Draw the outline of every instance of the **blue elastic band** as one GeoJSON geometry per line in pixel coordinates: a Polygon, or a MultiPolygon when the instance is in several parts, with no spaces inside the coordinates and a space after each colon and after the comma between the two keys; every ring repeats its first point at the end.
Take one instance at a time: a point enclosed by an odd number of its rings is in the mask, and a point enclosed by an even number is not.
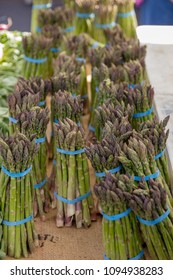
{"type": "Polygon", "coordinates": [[[45,105],[47,103],[45,101],[41,101],[38,103],[38,107],[39,105],[40,107],[45,105]]]}
{"type": "Polygon", "coordinates": [[[36,144],[43,143],[46,141],[46,137],[41,138],[35,139],[36,144]]]}
{"type": "Polygon", "coordinates": [[[89,131],[94,132],[97,130],[90,124],[88,128],[89,128],[89,131]]]}
{"type": "Polygon", "coordinates": [[[9,171],[3,166],[2,165],[1,169],[5,174],[12,178],[20,178],[25,176],[31,171],[32,167],[31,165],[29,168],[22,172],[18,173],[12,173],[9,171]]]}
{"type": "Polygon", "coordinates": [[[68,204],[76,204],[76,203],[81,201],[86,198],[91,194],[91,191],[90,191],[85,194],[81,196],[76,198],[77,199],[69,200],[60,196],[55,192],[54,193],[55,196],[57,200],[61,200],[60,201],[65,203],[68,204]]]}
{"type": "Polygon", "coordinates": [[[34,185],[34,189],[38,189],[42,187],[46,184],[47,180],[48,179],[43,179],[45,180],[39,183],[34,185]]]}
{"type": "Polygon", "coordinates": [[[41,33],[42,29],[40,27],[36,27],[36,32],[41,33]]]}
{"type": "Polygon", "coordinates": [[[81,57],[77,57],[76,60],[76,61],[86,63],[86,59],[85,59],[81,57]]]}
{"type": "MultiPolygon", "coordinates": [[[[122,165],[119,166],[113,169],[106,171],[108,172],[112,174],[113,174],[120,171],[122,167],[122,165]]],[[[106,176],[106,172],[97,172],[95,173],[96,177],[105,177],[106,176]]]]}
{"type": "Polygon", "coordinates": [[[87,94],[83,96],[81,96],[81,99],[88,99],[88,94],[87,94]]]}
{"type": "Polygon", "coordinates": [[[54,158],[53,163],[54,166],[57,165],[57,162],[54,158]]]}
{"type": "Polygon", "coordinates": [[[5,221],[7,220],[2,221],[2,225],[3,224],[7,226],[16,226],[24,224],[32,220],[33,219],[33,215],[29,216],[29,217],[19,221],[13,222],[5,221]]]}
{"type": "Polygon", "coordinates": [[[145,81],[143,81],[139,84],[129,84],[128,87],[130,89],[134,89],[138,87],[140,84],[142,87],[145,83],[145,81]]]}
{"type": "Polygon", "coordinates": [[[64,29],[64,32],[69,33],[75,30],[75,26],[71,26],[69,27],[64,29]]]}
{"type": "Polygon", "coordinates": [[[98,94],[99,91],[99,87],[96,87],[95,90],[98,94]]]}
{"type": "Polygon", "coordinates": [[[160,176],[160,172],[159,169],[156,173],[146,176],[134,176],[133,179],[134,177],[134,181],[143,181],[141,180],[147,181],[151,179],[155,179],[159,177],[160,176]]]}
{"type": "Polygon", "coordinates": [[[170,209],[168,209],[165,213],[158,218],[154,220],[146,220],[141,218],[137,216],[137,218],[139,221],[141,223],[148,226],[152,226],[156,225],[161,222],[165,219],[166,219],[169,214],[170,214],[170,209]]]}
{"type": "Polygon", "coordinates": [[[136,113],[133,115],[133,118],[139,118],[144,117],[149,115],[153,112],[154,108],[153,107],[148,110],[144,112],[136,113]]]}
{"type": "Polygon", "coordinates": [[[117,25],[115,24],[117,23],[113,22],[111,23],[103,24],[95,23],[95,26],[98,28],[104,29],[109,28],[111,28],[117,25]]]}
{"type": "Polygon", "coordinates": [[[54,123],[57,124],[59,124],[59,120],[55,119],[54,118],[54,123]]]}
{"type": "Polygon", "coordinates": [[[40,4],[34,5],[33,4],[32,9],[45,9],[53,7],[52,6],[52,4],[50,3],[46,3],[48,4],[40,4]]]}
{"type": "Polygon", "coordinates": [[[96,43],[95,41],[91,47],[92,48],[94,49],[98,47],[100,45],[96,40],[96,43]]]}
{"type": "Polygon", "coordinates": [[[138,255],[134,257],[129,259],[130,260],[139,260],[143,257],[144,253],[144,250],[142,250],[138,255]]]}
{"type": "Polygon", "coordinates": [[[9,117],[9,121],[15,124],[19,123],[18,122],[18,120],[12,117],[9,117]]]}
{"type": "Polygon", "coordinates": [[[47,61],[47,56],[46,58],[36,59],[25,56],[24,55],[24,60],[28,61],[29,62],[37,64],[41,64],[47,61]]]}
{"type": "Polygon", "coordinates": [[[95,14],[93,13],[81,13],[77,12],[76,15],[78,18],[83,18],[84,19],[91,18],[91,19],[95,18],[95,14]]]}
{"type": "Polygon", "coordinates": [[[127,13],[118,13],[118,17],[125,18],[132,16],[135,14],[135,11],[133,10],[127,13]]]}
{"type": "MultiPolygon", "coordinates": [[[[143,257],[144,253],[144,250],[142,250],[136,257],[128,259],[129,260],[139,260],[143,257]]],[[[106,256],[106,253],[104,256],[104,260],[112,260],[106,256]]]]}
{"type": "Polygon", "coordinates": [[[51,50],[50,48],[51,52],[56,53],[58,53],[62,50],[59,48],[51,48],[51,50]]]}
{"type": "Polygon", "coordinates": [[[73,93],[72,96],[75,97],[78,95],[75,93],[73,93]]]}
{"type": "Polygon", "coordinates": [[[78,150],[74,151],[65,150],[58,148],[57,147],[57,152],[62,153],[60,154],[71,155],[77,155],[81,154],[85,152],[85,149],[78,150]]]}
{"type": "Polygon", "coordinates": [[[108,215],[103,212],[102,213],[103,217],[107,220],[111,221],[115,221],[127,216],[132,211],[130,207],[129,209],[128,209],[125,211],[119,214],[111,216],[108,215]]]}
{"type": "Polygon", "coordinates": [[[155,160],[156,160],[163,156],[166,150],[166,147],[164,150],[155,156],[155,160]]]}

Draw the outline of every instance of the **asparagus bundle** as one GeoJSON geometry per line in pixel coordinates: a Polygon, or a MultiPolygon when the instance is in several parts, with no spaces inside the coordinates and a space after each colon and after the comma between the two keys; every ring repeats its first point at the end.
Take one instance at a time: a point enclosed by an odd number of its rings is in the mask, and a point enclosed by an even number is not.
{"type": "MultiPolygon", "coordinates": [[[[5,258],[4,247],[3,235],[2,224],[3,218],[1,210],[0,213],[0,260],[4,258],[5,258]]],[[[1,206],[1,202],[0,200],[0,204],[1,206]]]]}
{"type": "Polygon", "coordinates": [[[117,104],[111,104],[111,100],[107,100],[103,105],[98,107],[95,111],[95,123],[94,128],[95,126],[95,132],[98,139],[100,139],[101,135],[101,132],[104,127],[106,122],[109,121],[114,124],[116,125],[117,123],[117,130],[118,128],[118,122],[121,123],[122,119],[125,121],[125,118],[130,121],[132,118],[133,113],[134,109],[129,105],[126,106],[123,102],[117,102],[117,104]]]}
{"type": "Polygon", "coordinates": [[[80,95],[83,82],[81,78],[81,68],[83,64],[80,62],[76,61],[75,55],[69,56],[68,56],[63,53],[59,55],[59,57],[53,62],[54,68],[54,77],[52,77],[52,80],[53,92],[58,92],[58,90],[64,90],[68,91],[73,94],[80,95]]]}
{"type": "Polygon", "coordinates": [[[135,38],[137,37],[136,33],[137,21],[135,12],[134,7],[134,0],[117,0],[115,1],[118,7],[117,22],[121,27],[123,29],[124,33],[127,38],[135,38]]]}
{"type": "MultiPolygon", "coordinates": [[[[70,35],[74,33],[75,29],[75,14],[74,7],[60,7],[59,10],[60,10],[58,18],[57,23],[63,29],[66,34],[66,35],[70,35]]],[[[74,6],[73,2],[72,4],[74,6]]],[[[55,10],[56,11],[58,8],[55,10]]],[[[72,2],[74,1],[70,1],[72,2]]]]}
{"type": "Polygon", "coordinates": [[[107,0],[103,3],[98,5],[95,10],[95,15],[94,32],[94,39],[104,44],[107,43],[106,40],[104,32],[105,29],[111,29],[116,25],[115,22],[116,17],[117,13],[117,6],[113,4],[113,1],[111,0],[107,0]]]}
{"type": "Polygon", "coordinates": [[[93,37],[94,22],[95,16],[94,12],[95,8],[96,0],[75,0],[76,5],[76,9],[77,13],[76,14],[75,29],[75,33],[78,35],[82,33],[86,33],[93,37]]]}
{"type": "MultiPolygon", "coordinates": [[[[48,211],[50,207],[50,201],[52,200],[50,196],[51,195],[48,189],[47,178],[47,172],[46,168],[47,158],[46,139],[45,136],[47,127],[49,120],[49,108],[42,109],[39,107],[33,107],[29,111],[25,111],[18,114],[16,119],[18,120],[16,126],[16,130],[27,136],[29,140],[31,135],[35,135],[35,141],[39,147],[39,151],[35,157],[33,164],[33,173],[36,179],[36,183],[34,187],[34,218],[38,213],[42,221],[45,221],[45,216],[44,212],[48,211]]],[[[53,193],[52,196],[53,198],[53,193]]]]}
{"type": "Polygon", "coordinates": [[[151,179],[148,184],[149,186],[149,190],[141,181],[139,184],[139,188],[134,190],[130,195],[128,194],[129,205],[137,217],[140,223],[140,228],[148,249],[148,251],[153,260],[173,260],[173,253],[172,249],[173,243],[173,216],[172,211],[168,208],[167,201],[167,195],[165,190],[161,184],[151,179]]]}
{"type": "Polygon", "coordinates": [[[47,38],[42,35],[38,36],[35,34],[30,34],[32,35],[24,36],[23,39],[24,58],[23,69],[23,75],[27,80],[31,77],[35,77],[36,76],[44,78],[48,78],[51,74],[49,70],[50,63],[51,63],[49,58],[48,60],[48,54],[50,53],[50,49],[52,45],[52,39],[47,38]]]}
{"type": "Polygon", "coordinates": [[[57,8],[53,10],[51,9],[42,9],[38,11],[38,22],[37,31],[40,32],[41,32],[42,28],[47,25],[52,25],[57,24],[58,19],[60,14],[60,10],[61,9],[57,8]]]}
{"type": "Polygon", "coordinates": [[[110,28],[104,29],[104,33],[106,40],[107,44],[109,45],[116,46],[118,44],[122,44],[120,43],[126,41],[126,39],[124,35],[124,33],[120,25],[119,24],[115,24],[117,25],[111,29],[110,28]]]}
{"type": "Polygon", "coordinates": [[[118,143],[115,141],[115,137],[111,134],[110,137],[105,138],[100,142],[95,138],[93,138],[93,141],[88,143],[88,144],[85,150],[86,150],[86,154],[92,165],[96,173],[96,178],[101,178],[105,176],[107,174],[104,172],[108,171],[112,173],[115,173],[121,170],[121,166],[118,159],[119,152],[120,152],[118,143]]]}
{"type": "Polygon", "coordinates": [[[79,124],[81,120],[81,116],[83,111],[83,105],[80,96],[73,96],[68,92],[59,90],[57,93],[55,93],[52,99],[52,110],[54,113],[54,122],[58,123],[60,119],[62,121],[66,118],[67,118],[71,120],[77,124],[79,124]]]}
{"type": "Polygon", "coordinates": [[[51,8],[52,4],[52,0],[33,0],[32,10],[31,21],[31,32],[35,32],[39,29],[37,29],[38,25],[38,15],[40,10],[44,9],[48,10],[47,9],[51,8]]]}
{"type": "Polygon", "coordinates": [[[90,185],[90,179],[89,174],[88,163],[84,148],[85,144],[84,133],[83,129],[79,125],[68,119],[66,119],[54,125],[56,148],[56,159],[57,163],[56,176],[56,184],[57,192],[54,194],[57,199],[57,214],[56,223],[57,227],[63,227],[64,225],[68,227],[72,226],[73,219],[75,220],[77,228],[81,228],[83,224],[86,228],[91,225],[91,220],[90,211],[92,210],[93,204],[91,196],[90,185]]]}
{"type": "MultiPolygon", "coordinates": [[[[64,33],[63,29],[56,24],[52,25],[45,25],[42,29],[42,34],[47,38],[52,39],[51,47],[50,50],[52,54],[56,57],[58,53],[62,51],[62,47],[63,41],[64,33]]],[[[51,63],[51,58],[50,61],[51,63]]]]}
{"type": "Polygon", "coordinates": [[[22,87],[20,83],[18,85],[17,83],[16,89],[8,98],[8,103],[10,118],[9,116],[10,124],[10,132],[11,134],[15,131],[16,127],[16,123],[18,122],[17,117],[18,114],[27,110],[28,111],[33,107],[37,106],[40,100],[40,93],[34,94],[34,93],[31,89],[31,88],[24,89],[23,86],[22,87]]]}
{"type": "Polygon", "coordinates": [[[32,165],[34,157],[38,151],[38,146],[35,142],[35,139],[30,136],[31,141],[27,139],[25,135],[19,133],[6,139],[0,139],[0,151],[3,161],[0,177],[1,183],[0,195],[1,203],[1,209],[3,217],[3,228],[4,250],[8,256],[17,258],[28,257],[28,252],[32,253],[39,243],[33,219],[33,193],[35,181],[35,176],[32,170],[32,165]]]}
{"type": "Polygon", "coordinates": [[[103,217],[102,224],[102,229],[103,241],[105,252],[104,259],[119,260],[135,260],[143,258],[144,252],[142,249],[142,244],[139,230],[137,222],[134,214],[128,206],[126,198],[126,192],[128,195],[131,191],[133,186],[133,180],[131,180],[125,175],[118,175],[107,174],[103,180],[96,184],[94,189],[95,193],[98,198],[101,205],[103,217]]]}
{"type": "Polygon", "coordinates": [[[155,153],[154,148],[150,140],[149,139],[145,139],[142,135],[134,131],[133,130],[133,134],[127,139],[121,143],[121,150],[120,155],[118,159],[122,164],[124,168],[128,174],[134,177],[135,182],[142,181],[149,187],[148,184],[149,179],[155,179],[157,183],[158,182],[162,184],[162,185],[165,189],[168,195],[168,206],[173,207],[170,205],[173,205],[173,200],[171,192],[172,191],[165,181],[157,166],[157,163],[155,159],[155,153]]]}
{"type": "Polygon", "coordinates": [[[156,117],[151,121],[147,121],[141,124],[140,128],[139,130],[143,137],[147,138],[145,139],[150,139],[154,147],[156,163],[164,178],[166,182],[169,186],[171,185],[170,178],[168,162],[168,158],[166,152],[166,144],[169,134],[169,130],[166,131],[166,127],[169,120],[169,116],[168,116],[162,121],[160,123],[156,117]]]}

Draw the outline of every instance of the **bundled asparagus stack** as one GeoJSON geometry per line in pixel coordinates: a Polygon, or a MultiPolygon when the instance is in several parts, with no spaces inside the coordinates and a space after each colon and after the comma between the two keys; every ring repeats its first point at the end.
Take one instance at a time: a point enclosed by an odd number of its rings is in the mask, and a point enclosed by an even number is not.
{"type": "Polygon", "coordinates": [[[108,45],[116,46],[116,45],[121,43],[122,42],[126,41],[123,30],[122,29],[120,26],[121,25],[116,24],[116,26],[111,29],[104,29],[104,32],[107,44],[108,45]]]}
{"type": "MultiPolygon", "coordinates": [[[[5,258],[4,247],[3,235],[2,224],[3,218],[1,210],[0,213],[0,260],[4,258],[5,258]]],[[[1,205],[1,200],[0,203],[1,205]]]]}
{"type": "Polygon", "coordinates": [[[58,92],[54,94],[52,101],[52,110],[54,113],[54,122],[58,124],[59,120],[63,121],[66,117],[67,118],[71,120],[77,124],[80,124],[82,112],[83,112],[83,105],[80,96],[73,96],[68,92],[59,90],[58,92]]]}
{"type": "Polygon", "coordinates": [[[47,25],[53,25],[57,23],[59,17],[60,11],[60,10],[61,9],[57,8],[53,10],[51,9],[43,9],[39,10],[38,15],[38,21],[37,32],[41,32],[43,27],[47,25]]]}
{"type": "Polygon", "coordinates": [[[154,121],[149,121],[142,123],[139,130],[143,137],[147,138],[145,139],[150,139],[154,147],[156,163],[163,176],[165,180],[169,187],[171,185],[170,178],[168,163],[168,158],[166,152],[166,144],[169,134],[169,130],[165,131],[166,129],[167,124],[169,120],[169,116],[162,120],[164,121],[159,122],[156,117],[152,120],[154,121]]]}
{"type": "Polygon", "coordinates": [[[57,214],[56,223],[57,227],[63,227],[64,225],[69,227],[72,226],[72,222],[75,220],[77,228],[81,228],[83,224],[86,228],[91,225],[91,219],[90,212],[93,206],[93,203],[91,197],[89,172],[87,158],[84,149],[85,144],[84,133],[83,129],[75,123],[68,119],[66,119],[54,125],[56,148],[56,158],[57,162],[56,177],[56,184],[57,192],[54,194],[57,199],[57,214]]]}
{"type": "Polygon", "coordinates": [[[101,132],[104,127],[106,122],[108,121],[114,124],[115,125],[117,125],[117,129],[121,122],[126,120],[127,120],[131,121],[134,110],[134,109],[132,106],[128,105],[127,106],[123,103],[125,102],[117,102],[117,104],[113,104],[109,103],[112,101],[108,100],[103,104],[104,105],[98,107],[95,111],[95,126],[94,124],[95,129],[95,133],[97,137],[97,139],[100,139],[101,137],[101,132]]]}
{"type": "Polygon", "coordinates": [[[52,79],[53,92],[58,92],[58,90],[64,90],[68,91],[73,94],[80,95],[81,93],[80,88],[82,88],[83,80],[82,82],[81,76],[81,72],[82,62],[80,62],[76,61],[75,55],[69,56],[68,56],[63,53],[59,55],[59,57],[53,62],[54,67],[54,71],[55,75],[52,79]]]}
{"type": "Polygon", "coordinates": [[[34,187],[34,218],[38,213],[43,222],[45,219],[44,211],[45,213],[49,210],[51,198],[50,195],[51,195],[48,189],[47,180],[47,174],[46,165],[47,159],[46,140],[45,136],[48,122],[49,122],[49,108],[42,109],[39,107],[33,107],[28,111],[24,111],[17,115],[17,119],[18,121],[16,125],[15,130],[20,132],[28,137],[28,140],[31,135],[35,135],[35,141],[39,147],[39,151],[35,157],[33,164],[33,173],[36,179],[36,183],[34,187]]]}
{"type": "Polygon", "coordinates": [[[145,184],[141,182],[139,184],[139,188],[134,190],[130,195],[128,195],[129,204],[131,208],[137,217],[140,223],[140,228],[142,232],[143,238],[145,240],[149,253],[153,260],[173,260],[173,253],[172,249],[173,243],[173,215],[167,204],[167,195],[165,190],[161,184],[151,179],[148,184],[149,188],[150,189],[146,188],[145,184]]]}
{"type": "Polygon", "coordinates": [[[129,139],[121,143],[121,150],[120,155],[118,159],[122,164],[126,172],[130,175],[134,177],[135,182],[142,181],[146,182],[145,183],[147,187],[148,185],[148,180],[151,179],[155,179],[157,183],[158,182],[162,184],[162,185],[165,189],[168,195],[168,206],[172,207],[173,204],[172,191],[167,184],[164,179],[157,166],[157,163],[155,159],[155,151],[153,146],[150,140],[149,139],[145,139],[142,135],[134,131],[133,130],[133,135],[130,136],[129,139]]]}
{"type": "MultiPolygon", "coordinates": [[[[33,218],[33,193],[35,181],[35,177],[32,171],[32,165],[34,158],[38,151],[38,146],[35,142],[35,139],[31,140],[28,140],[25,135],[19,133],[6,139],[0,139],[0,150],[3,162],[1,173],[1,190],[0,194],[1,202],[1,208],[3,216],[3,228],[4,250],[7,255],[11,257],[19,258],[28,256],[28,252],[32,253],[38,244],[38,237],[35,228],[33,218]]],[[[31,135],[29,139],[32,139],[31,135]]]]}
{"type": "MultiPolygon", "coordinates": [[[[66,34],[66,35],[70,35],[74,33],[75,29],[75,12],[73,7],[63,7],[59,8],[60,12],[59,13],[57,24],[63,29],[66,34]]],[[[57,10],[56,8],[55,12],[57,10]]],[[[74,5],[73,3],[71,4],[74,5]]],[[[70,1],[72,2],[74,1],[70,1]]]]}
{"type": "Polygon", "coordinates": [[[107,174],[103,180],[96,184],[94,189],[95,193],[98,198],[101,205],[103,217],[102,223],[103,241],[105,252],[104,259],[119,260],[135,260],[143,258],[144,252],[142,249],[142,244],[140,234],[135,216],[131,211],[126,200],[126,193],[128,196],[131,191],[133,186],[133,180],[131,180],[125,175],[115,175],[107,174]]]}
{"type": "Polygon", "coordinates": [[[137,21],[134,8],[134,0],[117,0],[115,1],[118,6],[118,9],[117,22],[121,27],[123,30],[127,38],[135,38],[137,37],[136,33],[137,21]]]}
{"type": "Polygon", "coordinates": [[[106,176],[106,171],[108,171],[112,173],[115,173],[120,171],[122,167],[119,162],[118,160],[118,156],[120,151],[119,149],[119,145],[115,141],[115,137],[111,134],[110,137],[104,138],[100,143],[97,139],[93,138],[93,143],[89,142],[87,147],[86,148],[86,154],[92,165],[96,173],[96,177],[101,178],[105,176],[106,176]]]}
{"type": "Polygon", "coordinates": [[[52,43],[52,39],[46,38],[42,35],[38,36],[34,34],[30,34],[32,35],[24,36],[23,39],[24,58],[23,69],[23,76],[28,79],[31,77],[35,77],[36,76],[44,78],[48,78],[49,77],[51,73],[49,73],[50,60],[48,60],[48,54],[49,54],[52,43]]]}
{"type": "Polygon", "coordinates": [[[18,85],[17,83],[16,89],[8,98],[8,103],[10,118],[9,116],[10,124],[10,132],[12,135],[14,131],[15,133],[16,126],[17,121],[18,123],[17,116],[17,115],[27,110],[28,111],[33,107],[37,106],[40,100],[40,93],[34,94],[34,93],[29,86],[26,90],[20,83],[18,85]]]}
{"type": "Polygon", "coordinates": [[[47,9],[51,8],[52,4],[52,0],[33,0],[32,10],[31,21],[31,32],[35,32],[39,29],[37,29],[38,25],[38,17],[39,11],[43,9],[47,9]]]}
{"type": "Polygon", "coordinates": [[[102,1],[102,4],[98,4],[98,7],[97,5],[95,11],[96,17],[95,15],[94,32],[94,39],[104,44],[106,43],[106,40],[104,32],[105,29],[111,29],[116,25],[115,21],[117,13],[117,9],[116,5],[114,5],[112,0],[104,0],[106,1],[102,1]]]}
{"type": "Polygon", "coordinates": [[[75,30],[76,34],[86,33],[93,37],[94,22],[95,16],[94,12],[95,8],[96,0],[75,0],[76,6],[76,11],[77,11],[76,15],[75,30]]]}

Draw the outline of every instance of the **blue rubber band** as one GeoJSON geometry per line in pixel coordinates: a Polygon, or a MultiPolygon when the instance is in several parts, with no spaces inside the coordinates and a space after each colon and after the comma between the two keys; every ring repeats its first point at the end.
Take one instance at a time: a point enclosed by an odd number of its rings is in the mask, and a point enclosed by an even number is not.
{"type": "Polygon", "coordinates": [[[39,105],[40,107],[45,105],[47,103],[45,101],[41,101],[38,103],[38,107],[39,105]]]}
{"type": "Polygon", "coordinates": [[[145,81],[143,81],[139,84],[129,84],[128,87],[130,89],[134,89],[138,87],[139,85],[142,86],[145,84],[145,81]]]}
{"type": "Polygon", "coordinates": [[[36,32],[41,33],[42,29],[40,27],[36,27],[36,32]]]}
{"type": "Polygon", "coordinates": [[[58,200],[67,204],[75,204],[79,202],[88,197],[91,193],[91,191],[90,191],[85,194],[81,196],[76,198],[77,199],[69,200],[60,196],[55,192],[54,193],[55,196],[57,200],[58,200]]]}
{"type": "Polygon", "coordinates": [[[81,96],[81,99],[88,99],[88,94],[87,94],[83,96],[81,96]]]}
{"type": "Polygon", "coordinates": [[[91,47],[92,48],[94,49],[98,47],[100,45],[96,40],[96,43],[95,41],[91,47]]]}
{"type": "Polygon", "coordinates": [[[140,260],[144,255],[144,250],[142,250],[138,255],[134,257],[129,259],[130,260],[140,260]]]}
{"type": "Polygon", "coordinates": [[[9,121],[12,123],[17,124],[18,122],[18,120],[12,117],[9,117],[9,121]]]}
{"type": "Polygon", "coordinates": [[[75,26],[71,26],[66,28],[65,27],[64,32],[69,33],[75,30],[75,26]]]}
{"type": "Polygon", "coordinates": [[[154,109],[153,107],[148,110],[144,112],[137,113],[133,114],[133,118],[139,118],[147,116],[151,114],[152,114],[152,113],[154,109]]]}
{"type": "Polygon", "coordinates": [[[57,147],[57,152],[62,153],[60,154],[71,155],[77,155],[81,154],[85,152],[85,149],[78,150],[74,151],[65,150],[58,148],[57,147]]]}
{"type": "Polygon", "coordinates": [[[125,211],[119,214],[111,216],[108,215],[103,212],[102,213],[103,217],[107,220],[111,221],[115,221],[127,216],[132,211],[130,207],[129,209],[128,209],[125,211]]]}
{"type": "Polygon", "coordinates": [[[39,64],[45,63],[47,61],[47,57],[39,59],[29,58],[31,57],[24,56],[24,60],[32,63],[39,64]]]}
{"type": "Polygon", "coordinates": [[[57,162],[54,158],[53,163],[53,165],[56,166],[57,164],[57,162]]]}
{"type": "Polygon", "coordinates": [[[154,220],[146,220],[141,218],[137,216],[137,218],[139,221],[141,223],[148,226],[152,226],[156,225],[161,222],[165,219],[167,218],[170,213],[170,209],[168,209],[165,213],[158,218],[154,220]]]}
{"type": "Polygon", "coordinates": [[[86,59],[85,59],[81,57],[77,57],[76,60],[77,62],[81,62],[86,63],[86,59]]]}
{"type": "MultiPolygon", "coordinates": [[[[122,165],[119,165],[119,166],[113,169],[109,170],[106,171],[110,173],[113,174],[120,171],[122,169],[122,165]]],[[[97,172],[95,173],[96,177],[105,177],[106,176],[106,172],[97,172]]]]}
{"type": "Polygon", "coordinates": [[[50,51],[54,53],[58,53],[62,50],[59,48],[51,48],[50,51]]]}
{"type": "MultiPolygon", "coordinates": [[[[143,257],[144,253],[144,250],[142,250],[136,257],[128,259],[129,260],[139,260],[143,257]]],[[[104,260],[112,260],[106,256],[106,253],[104,256],[104,260]]]]}
{"type": "Polygon", "coordinates": [[[75,97],[78,95],[75,93],[73,93],[72,96],[75,97]]]}
{"type": "Polygon", "coordinates": [[[24,219],[19,221],[13,222],[5,221],[7,220],[2,221],[2,225],[3,224],[7,226],[16,226],[24,224],[32,220],[33,219],[33,215],[30,216],[24,219]]]}
{"type": "Polygon", "coordinates": [[[110,23],[105,24],[95,23],[95,26],[98,28],[104,29],[109,28],[111,28],[117,25],[116,24],[115,22],[112,22],[110,23]]]}
{"type": "Polygon", "coordinates": [[[52,3],[49,3],[45,4],[40,4],[32,5],[32,9],[44,9],[51,8],[52,7],[52,3]]]}
{"type": "Polygon", "coordinates": [[[88,128],[89,128],[89,131],[94,132],[97,130],[90,124],[88,128]]]}
{"type": "Polygon", "coordinates": [[[59,124],[59,120],[55,119],[54,118],[54,123],[57,124],[59,124]]]}
{"type": "Polygon", "coordinates": [[[76,15],[78,18],[83,18],[84,19],[91,18],[91,19],[95,18],[95,14],[93,13],[81,13],[77,12],[76,15]]]}
{"type": "Polygon", "coordinates": [[[147,181],[151,179],[155,179],[159,177],[160,176],[160,172],[159,169],[156,173],[146,176],[134,176],[133,179],[134,177],[134,181],[143,181],[141,180],[147,181]]]}
{"type": "Polygon", "coordinates": [[[25,176],[31,171],[32,167],[31,165],[29,168],[22,172],[18,173],[12,173],[9,171],[3,166],[2,165],[1,169],[5,174],[12,178],[20,178],[25,176]]]}
{"type": "Polygon", "coordinates": [[[125,18],[132,16],[135,14],[135,11],[133,10],[127,13],[118,13],[118,17],[125,18]]]}
{"type": "Polygon", "coordinates": [[[99,91],[99,87],[96,87],[95,90],[97,94],[99,91]]]}
{"type": "Polygon", "coordinates": [[[164,150],[155,156],[155,160],[156,160],[163,156],[166,150],[166,147],[164,150]]]}
{"type": "Polygon", "coordinates": [[[34,189],[38,189],[42,187],[46,184],[47,180],[47,178],[45,179],[41,182],[37,184],[34,185],[34,189]]]}
{"type": "Polygon", "coordinates": [[[35,139],[36,144],[43,143],[46,141],[46,137],[41,138],[35,139]]]}

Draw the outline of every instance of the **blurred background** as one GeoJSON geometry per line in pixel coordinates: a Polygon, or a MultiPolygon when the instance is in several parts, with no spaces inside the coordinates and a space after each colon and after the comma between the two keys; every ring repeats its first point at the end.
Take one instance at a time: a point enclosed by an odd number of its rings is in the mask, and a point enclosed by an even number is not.
{"type": "MultiPolygon", "coordinates": [[[[30,30],[31,10],[32,6],[32,1],[30,0],[0,0],[0,17],[5,16],[9,16],[12,18],[13,22],[13,24],[10,30],[31,31],[30,30]]],[[[62,5],[63,1],[64,0],[54,0],[53,3],[53,7],[60,6],[62,5]]]]}

